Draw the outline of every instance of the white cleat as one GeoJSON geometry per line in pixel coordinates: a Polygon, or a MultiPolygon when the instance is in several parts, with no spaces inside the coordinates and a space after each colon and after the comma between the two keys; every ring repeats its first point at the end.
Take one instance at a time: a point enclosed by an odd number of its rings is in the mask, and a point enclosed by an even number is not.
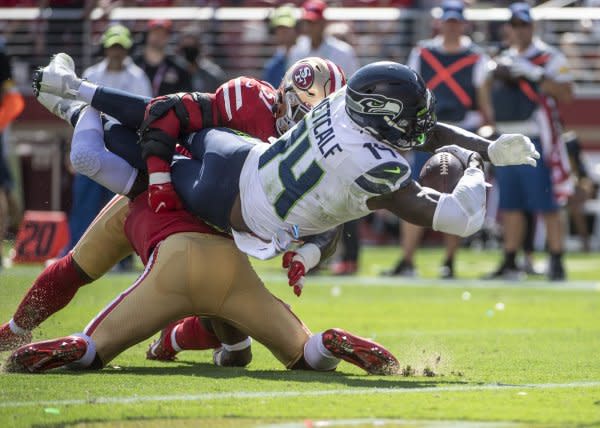
{"type": "Polygon", "coordinates": [[[43,92],[38,94],[37,99],[40,104],[41,104],[52,113],[62,119],[70,123],[73,113],[83,108],[86,104],[85,102],[69,99],[62,98],[59,96],[43,92]]]}
{"type": "Polygon", "coordinates": [[[72,58],[68,55],[64,53],[59,53],[55,55],[47,66],[39,69],[34,73],[33,82],[34,94],[38,96],[43,93],[55,95],[64,98],[75,99],[80,85],[83,80],[75,74],[75,66],[72,58]]]}

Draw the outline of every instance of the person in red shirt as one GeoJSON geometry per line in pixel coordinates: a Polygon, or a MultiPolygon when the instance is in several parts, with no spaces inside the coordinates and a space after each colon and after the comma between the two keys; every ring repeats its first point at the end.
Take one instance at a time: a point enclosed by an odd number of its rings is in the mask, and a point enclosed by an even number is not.
{"type": "MultiPolygon", "coordinates": [[[[140,146],[118,143],[128,139],[137,140],[136,130],[146,118],[148,132],[163,133],[174,138],[205,127],[224,126],[240,130],[264,140],[280,135],[288,129],[313,105],[345,83],[342,71],[330,61],[311,59],[294,64],[277,90],[264,82],[245,77],[233,79],[223,85],[213,94],[191,93],[160,97],[151,100],[78,80],[74,73],[74,65],[69,56],[59,54],[38,77],[38,100],[51,111],[76,126],[82,108],[87,104],[116,118],[121,124],[113,123],[96,133],[99,142],[87,137],[84,145],[72,145],[71,158],[74,167],[90,170],[90,162],[95,163],[92,169],[100,171],[106,170],[103,164],[114,165],[114,160],[105,149],[103,138],[107,140],[107,147],[141,169],[145,167],[139,151],[130,152],[140,146]],[[305,75],[308,64],[314,72],[314,84],[310,91],[301,89],[295,82],[295,76],[300,73],[305,75]],[[62,94],[78,100],[66,99],[49,93],[53,85],[71,92],[62,94]],[[80,85],[74,96],[70,89],[74,84],[80,85]],[[164,114],[156,118],[162,109],[164,114]],[[150,123],[149,117],[157,119],[150,123]]],[[[122,258],[131,253],[133,249],[122,229],[130,206],[126,198],[116,197],[98,216],[72,251],[44,270],[33,284],[10,321],[0,326],[0,350],[10,350],[30,340],[30,332],[51,315],[64,307],[73,297],[80,287],[100,277],[122,258]]],[[[173,359],[177,350],[203,347],[195,339],[209,334],[194,317],[170,328],[150,349],[148,358],[173,359]]],[[[147,177],[140,173],[128,188],[116,186],[111,180],[129,165],[121,165],[118,171],[109,170],[108,177],[93,176],[99,182],[117,193],[136,194],[147,187],[147,177]]],[[[140,255],[149,253],[157,242],[142,239],[142,248],[136,248],[140,255]]]]}

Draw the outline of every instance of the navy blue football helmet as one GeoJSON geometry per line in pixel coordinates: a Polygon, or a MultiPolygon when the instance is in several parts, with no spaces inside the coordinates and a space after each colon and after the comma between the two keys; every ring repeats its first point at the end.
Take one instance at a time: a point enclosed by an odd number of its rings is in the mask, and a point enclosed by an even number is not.
{"type": "Polygon", "coordinates": [[[359,69],[347,82],[346,97],[346,112],[354,122],[381,142],[400,150],[406,150],[423,144],[426,140],[426,135],[436,123],[435,106],[435,98],[422,79],[415,71],[404,65],[394,62],[382,61],[367,65],[359,69]]]}

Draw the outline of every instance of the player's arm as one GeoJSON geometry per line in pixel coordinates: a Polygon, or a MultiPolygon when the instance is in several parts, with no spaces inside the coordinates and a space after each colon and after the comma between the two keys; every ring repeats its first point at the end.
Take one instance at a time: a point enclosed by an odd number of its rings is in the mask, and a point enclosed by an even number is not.
{"type": "Polygon", "coordinates": [[[528,164],[532,166],[536,166],[536,159],[539,159],[540,155],[529,138],[520,134],[502,134],[495,140],[489,140],[471,132],[455,126],[438,122],[431,130],[424,145],[418,147],[418,150],[428,151],[433,152],[442,147],[450,145],[456,145],[478,153],[482,156],[484,160],[489,161],[496,166],[528,164]]]}
{"type": "Polygon", "coordinates": [[[465,237],[474,233],[482,227],[485,216],[486,188],[482,159],[477,153],[473,153],[469,159],[467,168],[452,193],[441,193],[426,187],[422,187],[412,179],[404,186],[393,192],[374,197],[367,201],[368,208],[372,210],[381,209],[387,209],[402,219],[414,224],[426,227],[430,227],[437,231],[465,237]]]}
{"type": "Polygon", "coordinates": [[[144,120],[140,128],[140,142],[142,146],[142,157],[146,162],[149,178],[149,204],[156,213],[163,209],[172,210],[181,208],[181,203],[172,186],[170,174],[170,164],[180,135],[199,130],[206,127],[215,126],[217,111],[214,107],[215,95],[197,92],[173,94],[155,98],[147,106],[144,120]]]}
{"type": "Polygon", "coordinates": [[[304,244],[294,251],[288,251],[283,255],[282,264],[283,268],[288,269],[288,273],[289,285],[294,287],[294,293],[299,296],[302,290],[304,277],[306,273],[328,258],[334,253],[343,229],[343,225],[317,235],[312,235],[304,238],[304,244]]]}

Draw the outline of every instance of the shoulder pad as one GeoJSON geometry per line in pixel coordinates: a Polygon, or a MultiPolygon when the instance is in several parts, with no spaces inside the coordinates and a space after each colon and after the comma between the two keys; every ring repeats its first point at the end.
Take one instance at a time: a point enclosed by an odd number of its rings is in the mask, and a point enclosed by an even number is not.
{"type": "Polygon", "coordinates": [[[392,161],[393,162],[387,162],[376,166],[359,177],[354,181],[358,186],[369,193],[376,194],[382,194],[389,193],[397,189],[399,180],[405,181],[405,179],[410,171],[410,167],[406,164],[392,161]]]}

